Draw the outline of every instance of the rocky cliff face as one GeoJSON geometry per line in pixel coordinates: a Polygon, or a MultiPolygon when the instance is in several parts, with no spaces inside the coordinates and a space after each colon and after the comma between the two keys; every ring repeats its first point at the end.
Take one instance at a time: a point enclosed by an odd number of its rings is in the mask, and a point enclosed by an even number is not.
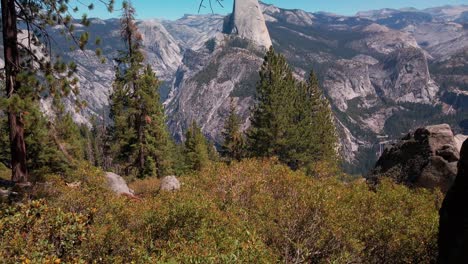
{"type": "Polygon", "coordinates": [[[260,5],[257,0],[235,0],[234,3],[233,13],[227,18],[224,27],[224,33],[238,36],[243,39],[249,40],[260,46],[268,48],[273,45],[272,44],[270,37],[260,5]]]}
{"type": "Polygon", "coordinates": [[[257,79],[258,70],[262,62],[264,50],[242,39],[220,36],[215,42],[213,50],[207,48],[194,51],[186,52],[183,65],[177,71],[173,89],[166,103],[167,114],[171,117],[169,121],[169,128],[178,140],[183,140],[186,129],[193,121],[197,122],[208,137],[213,141],[219,143],[220,131],[222,131],[225,119],[229,110],[231,98],[235,98],[239,113],[244,123],[244,128],[248,127],[249,108],[252,104],[252,97],[257,79]]]}

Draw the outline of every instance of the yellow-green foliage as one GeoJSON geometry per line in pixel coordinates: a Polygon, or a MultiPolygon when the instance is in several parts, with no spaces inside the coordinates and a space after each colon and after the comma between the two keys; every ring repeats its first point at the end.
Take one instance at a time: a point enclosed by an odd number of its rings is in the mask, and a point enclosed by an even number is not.
{"type": "Polygon", "coordinates": [[[435,260],[438,212],[442,195],[424,190],[413,190],[385,181],[376,190],[372,190],[362,181],[346,182],[336,179],[313,179],[273,161],[248,160],[230,165],[214,164],[193,175],[181,177],[182,189],[177,192],[157,192],[159,180],[151,178],[131,184],[141,195],[141,199],[130,199],[116,196],[105,188],[105,181],[100,171],[84,165],[66,180],[81,181],[81,187],[69,187],[57,178],[50,178],[54,186],[45,199],[31,202],[22,206],[2,209],[0,221],[0,254],[9,264],[28,260],[32,263],[54,262],[58,259],[64,262],[81,263],[196,263],[273,263],[277,262],[300,263],[427,263],[435,260]]]}
{"type": "Polygon", "coordinates": [[[11,178],[11,170],[6,167],[3,163],[0,163],[0,179],[6,180],[10,180],[11,178]]]}
{"type": "Polygon", "coordinates": [[[156,177],[150,177],[132,182],[129,186],[134,192],[135,195],[146,197],[156,195],[159,189],[160,185],[160,179],[156,177]]]}

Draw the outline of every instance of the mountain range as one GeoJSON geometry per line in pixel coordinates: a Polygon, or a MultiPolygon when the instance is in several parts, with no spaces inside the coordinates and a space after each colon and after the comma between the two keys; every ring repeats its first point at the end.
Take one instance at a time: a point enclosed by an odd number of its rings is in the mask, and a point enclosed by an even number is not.
{"type": "MultiPolygon", "coordinates": [[[[325,94],[329,99],[336,118],[345,168],[350,173],[365,173],[375,162],[382,144],[396,139],[416,126],[441,122],[448,123],[459,132],[468,132],[468,6],[446,6],[421,10],[407,8],[398,10],[388,9],[360,12],[353,16],[344,16],[322,12],[312,13],[301,10],[288,10],[247,0],[257,6],[265,22],[257,23],[256,17],[240,11],[226,17],[219,15],[187,15],[175,21],[157,20],[142,20],[137,23],[143,37],[144,50],[147,60],[162,81],[161,93],[168,117],[169,128],[176,139],[182,141],[187,127],[193,120],[198,123],[207,137],[216,143],[220,143],[220,134],[232,97],[237,104],[244,130],[249,126],[249,110],[252,105],[260,65],[269,43],[288,60],[298,78],[305,78],[312,69],[317,72],[325,94]],[[232,23],[266,26],[267,30],[254,27],[244,31],[232,23]]],[[[124,46],[120,38],[119,19],[92,19],[89,28],[77,26],[76,33],[90,31],[91,42],[98,37],[102,39],[101,49],[107,60],[102,64],[94,54],[95,45],[91,45],[84,51],[70,49],[71,43],[60,34],[61,28],[53,28],[54,44],[53,50],[66,59],[73,59],[78,65],[78,75],[81,87],[80,99],[87,101],[88,108],[74,114],[75,120],[86,123],[91,116],[106,118],[108,111],[108,97],[114,76],[113,69],[115,65],[113,59],[124,46]]],[[[43,105],[47,111],[47,97],[43,105]]]]}

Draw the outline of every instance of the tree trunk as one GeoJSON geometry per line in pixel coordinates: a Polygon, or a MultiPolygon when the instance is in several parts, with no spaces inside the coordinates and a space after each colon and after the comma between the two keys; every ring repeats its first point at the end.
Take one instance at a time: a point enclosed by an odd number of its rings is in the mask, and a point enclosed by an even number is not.
{"type": "Polygon", "coordinates": [[[143,115],[141,111],[143,110],[139,109],[140,110],[138,130],[139,151],[138,163],[140,174],[140,176],[143,176],[145,164],[144,144],[144,140],[143,119],[143,115]]]}
{"type": "MultiPolygon", "coordinates": [[[[17,15],[14,0],[1,0],[2,16],[2,22],[5,64],[5,86],[8,98],[10,98],[17,93],[20,86],[17,77],[19,70],[19,56],[17,34],[18,36],[17,23],[17,15]]],[[[23,183],[28,182],[28,173],[26,165],[26,147],[24,137],[24,124],[22,114],[17,112],[11,105],[8,111],[8,117],[10,132],[11,155],[12,177],[12,182],[23,183]]]]}

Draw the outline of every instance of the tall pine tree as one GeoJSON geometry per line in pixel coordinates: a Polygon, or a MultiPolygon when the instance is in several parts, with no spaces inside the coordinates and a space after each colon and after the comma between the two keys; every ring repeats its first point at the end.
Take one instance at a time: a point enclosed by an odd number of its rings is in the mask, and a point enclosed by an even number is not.
{"type": "Polygon", "coordinates": [[[139,98],[140,114],[143,120],[142,129],[144,134],[140,143],[142,149],[146,156],[145,167],[145,175],[151,175],[166,176],[172,172],[173,164],[172,154],[174,146],[166,124],[166,118],[163,106],[160,102],[160,98],[159,89],[160,83],[150,66],[148,64],[138,83],[139,86],[137,98],[139,98]]]}
{"type": "Polygon", "coordinates": [[[245,141],[244,136],[241,130],[241,124],[240,119],[237,113],[235,102],[231,99],[230,105],[230,109],[229,114],[226,120],[224,125],[224,129],[222,133],[223,139],[223,143],[221,147],[221,153],[224,158],[229,162],[235,160],[240,161],[244,157],[245,153],[245,141]]]}
{"type": "Polygon", "coordinates": [[[123,14],[121,20],[121,35],[126,45],[126,50],[121,52],[121,56],[117,60],[116,75],[110,100],[111,104],[110,116],[113,122],[111,129],[112,149],[116,162],[124,167],[124,173],[128,175],[133,174],[139,177],[156,176],[164,176],[172,172],[172,143],[165,122],[164,110],[159,98],[159,89],[160,83],[149,65],[144,66],[144,57],[140,47],[142,38],[135,23],[135,10],[129,2],[123,1],[123,14]]]}
{"type": "MultiPolygon", "coordinates": [[[[312,125],[313,123],[312,136],[313,141],[311,145],[315,146],[314,152],[318,158],[314,159],[316,165],[323,165],[324,167],[337,168],[339,161],[337,150],[338,146],[338,138],[334,118],[328,99],[324,96],[319,84],[318,78],[312,70],[307,83],[307,87],[308,87],[306,96],[310,98],[311,103],[310,108],[312,115],[312,125]]],[[[315,170],[320,168],[316,168],[315,170]]]]}
{"type": "Polygon", "coordinates": [[[265,59],[260,71],[260,80],[257,85],[256,90],[256,103],[252,111],[251,122],[251,126],[248,132],[249,151],[253,157],[270,157],[277,156],[282,161],[288,164],[290,163],[289,149],[291,133],[295,130],[293,119],[295,112],[295,100],[297,92],[297,82],[293,76],[292,72],[283,56],[278,54],[271,47],[265,57],[265,59]]]}
{"type": "Polygon", "coordinates": [[[266,56],[260,72],[260,80],[257,86],[257,95],[251,118],[252,125],[248,132],[248,147],[251,155],[255,157],[269,157],[276,156],[284,163],[295,170],[302,169],[313,175],[320,166],[327,168],[335,167],[337,163],[337,155],[336,151],[337,141],[333,117],[327,100],[322,94],[316,76],[312,73],[307,83],[295,80],[292,71],[283,56],[275,53],[271,47],[266,56]]]}

